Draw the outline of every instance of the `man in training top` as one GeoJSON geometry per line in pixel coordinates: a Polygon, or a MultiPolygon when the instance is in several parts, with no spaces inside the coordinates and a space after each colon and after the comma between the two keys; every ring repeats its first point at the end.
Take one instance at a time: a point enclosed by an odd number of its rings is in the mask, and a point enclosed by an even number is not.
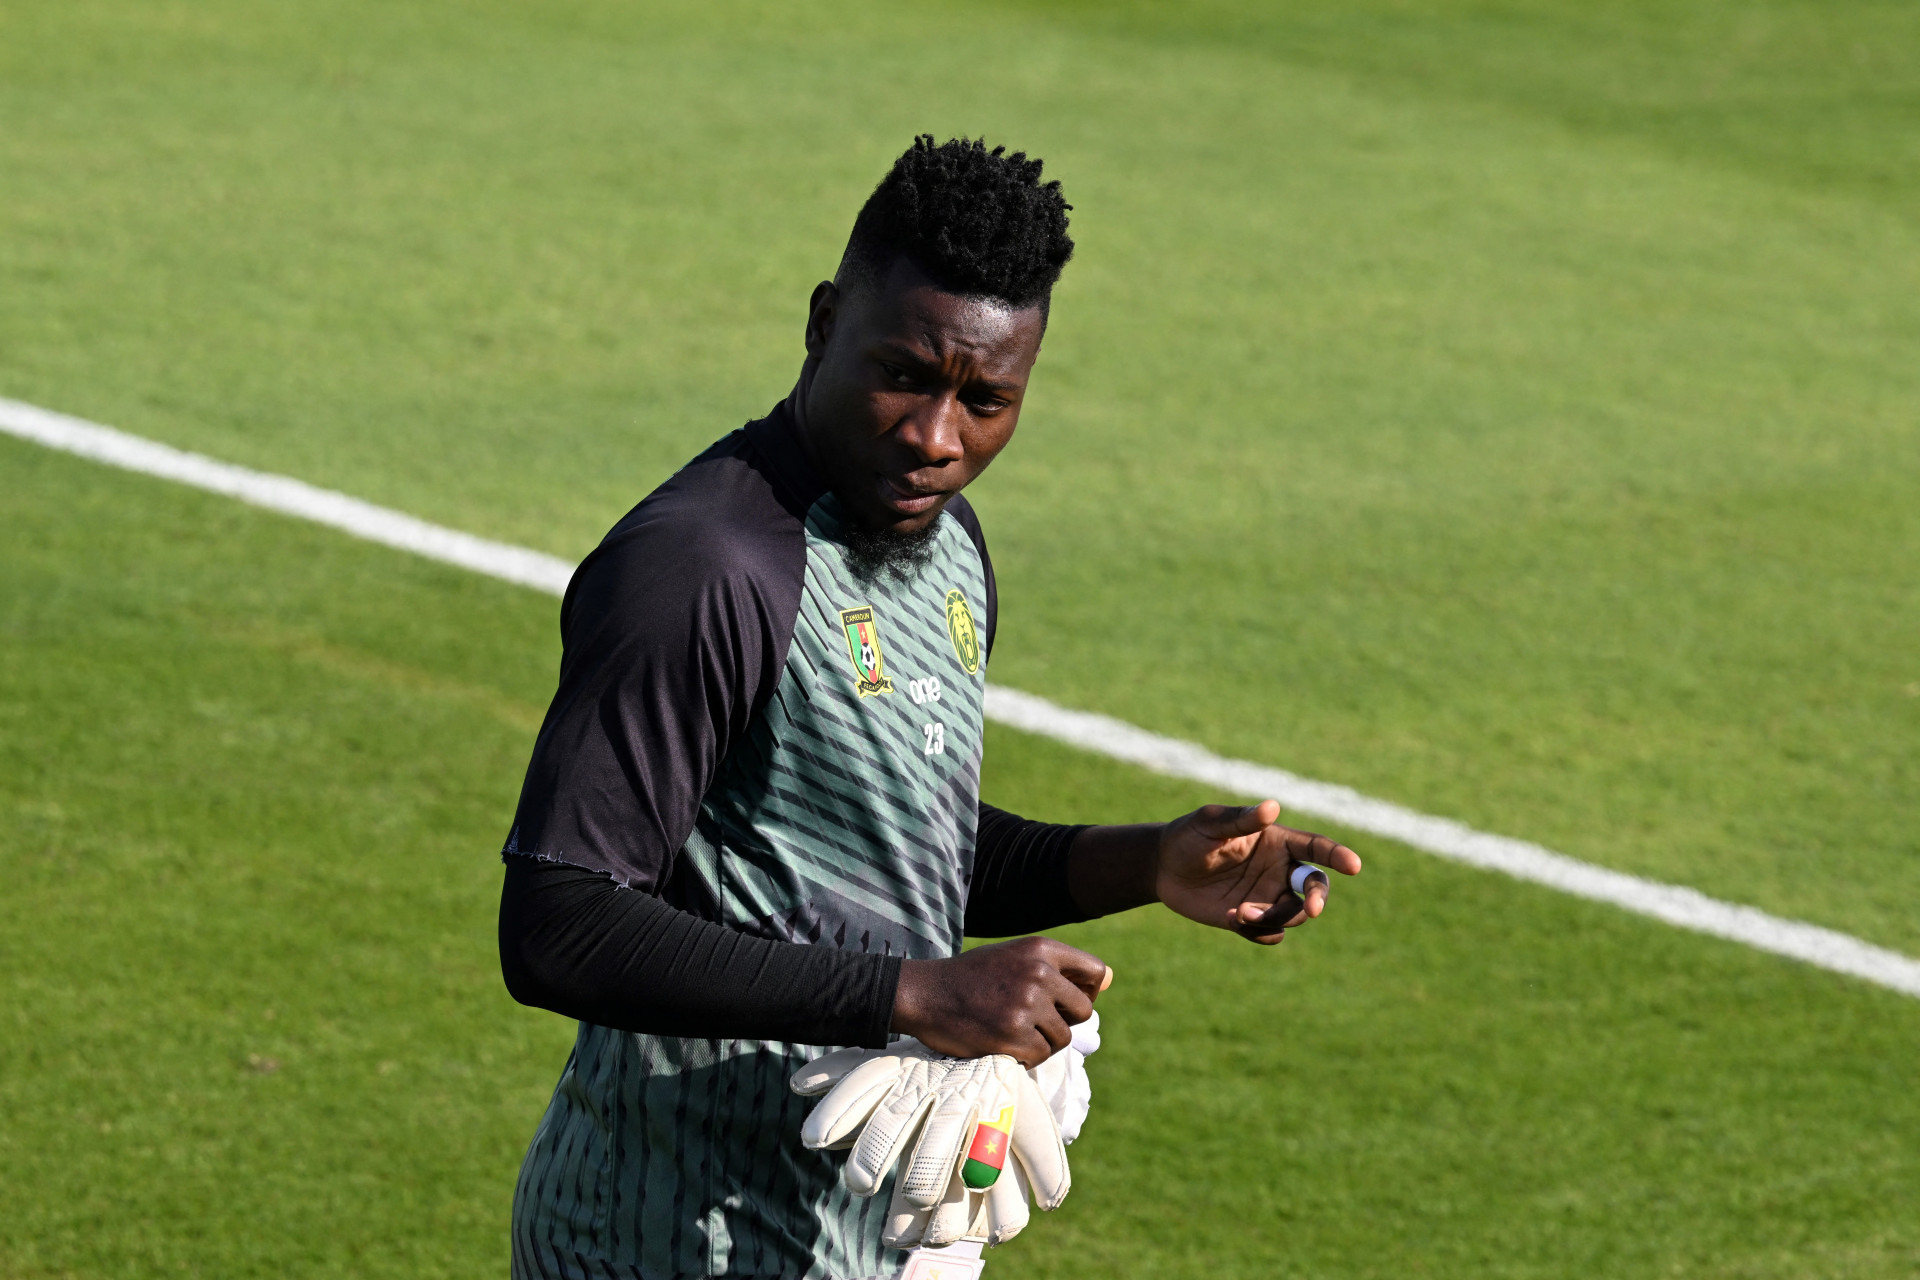
{"type": "Polygon", "coordinates": [[[789,1076],[824,1046],[883,1046],[897,1033],[961,1058],[1002,1052],[1034,1066],[1067,1043],[1107,973],[1099,958],[1034,936],[961,953],[963,936],[1014,936],[1158,901],[1191,918],[1267,944],[1322,908],[1323,890],[1294,895],[1287,876],[1300,860],[1355,874],[1360,860],[1330,840],[1275,825],[1279,805],[1209,806],[1168,824],[1077,828],[1028,821],[979,802],[985,675],[997,628],[995,579],[978,520],[960,493],[1010,441],[1047,322],[1050,291],[1073,250],[1062,193],[1024,154],[920,137],[862,207],[835,278],[813,290],[798,384],[771,413],[713,444],[626,515],[576,571],[562,606],[563,662],[506,845],[499,941],[506,983],[515,998],[580,1020],[576,1045],[526,1156],[513,1202],[512,1273],[518,1278],[750,1275],[849,1279],[897,1275],[907,1256],[879,1241],[889,1197],[853,1198],[838,1181],[838,1155],[799,1144],[809,1101],[788,1091],[789,1076]]]}

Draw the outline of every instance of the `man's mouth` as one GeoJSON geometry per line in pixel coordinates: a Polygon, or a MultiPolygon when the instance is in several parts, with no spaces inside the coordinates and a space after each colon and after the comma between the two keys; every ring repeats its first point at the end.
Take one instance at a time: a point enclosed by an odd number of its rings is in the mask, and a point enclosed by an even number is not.
{"type": "Polygon", "coordinates": [[[903,516],[915,515],[927,511],[948,495],[945,490],[925,490],[904,481],[881,476],[877,485],[878,495],[885,506],[903,516]]]}

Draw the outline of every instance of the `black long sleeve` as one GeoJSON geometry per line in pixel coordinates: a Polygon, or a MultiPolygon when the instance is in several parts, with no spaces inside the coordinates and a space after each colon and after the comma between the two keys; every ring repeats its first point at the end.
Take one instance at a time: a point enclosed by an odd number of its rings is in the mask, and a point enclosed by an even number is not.
{"type": "Polygon", "coordinates": [[[1068,884],[1068,855],[1074,839],[1085,826],[1050,824],[1025,819],[983,803],[979,804],[975,856],[964,922],[966,936],[999,937],[1030,933],[1092,918],[1073,901],[1068,884]]]}
{"type": "MultiPolygon", "coordinates": [[[[517,1001],[587,1022],[635,1032],[708,1038],[735,1037],[827,1045],[885,1046],[901,962],[897,957],[757,938],[678,910],[650,893],[622,888],[604,873],[524,856],[508,855],[499,918],[499,954],[507,987],[517,1001]]],[[[1028,933],[1090,918],[1071,899],[1067,879],[1068,848],[1082,827],[1032,822],[981,803],[975,864],[964,925],[968,936],[997,937],[1028,933]]]]}
{"type": "Polygon", "coordinates": [[[605,873],[523,856],[508,855],[499,922],[501,964],[507,987],[516,1001],[619,1030],[675,1036],[783,1040],[806,1044],[882,1047],[886,1045],[901,961],[893,956],[757,938],[680,911],[647,892],[621,888],[605,873]]]}

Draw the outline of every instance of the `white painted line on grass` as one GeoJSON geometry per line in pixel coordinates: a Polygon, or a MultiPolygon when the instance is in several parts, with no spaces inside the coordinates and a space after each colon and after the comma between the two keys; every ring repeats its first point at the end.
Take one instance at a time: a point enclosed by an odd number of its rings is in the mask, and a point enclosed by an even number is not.
{"type": "MultiPolygon", "coordinates": [[[[1196,744],[1162,736],[1107,716],[1066,709],[1036,696],[1001,686],[989,686],[985,711],[993,721],[1166,775],[1201,782],[1247,798],[1275,798],[1285,806],[1455,861],[1645,915],[1684,929],[1723,938],[1920,997],[1920,961],[1853,936],[1708,897],[1695,890],[1608,870],[1521,840],[1499,836],[1363,795],[1345,786],[1308,779],[1271,766],[1217,756],[1196,744]]],[[[0,399],[0,430],[43,445],[136,472],[162,477],[336,528],[362,538],[556,595],[563,594],[574,567],[558,557],[469,535],[290,478],[239,467],[21,402],[0,399]]]]}
{"type": "Polygon", "coordinates": [[[554,594],[563,594],[575,566],[561,559],[521,547],[483,539],[287,477],[236,466],[22,402],[0,398],[0,430],[40,444],[125,469],[168,479],[342,530],[357,537],[554,594]]]}

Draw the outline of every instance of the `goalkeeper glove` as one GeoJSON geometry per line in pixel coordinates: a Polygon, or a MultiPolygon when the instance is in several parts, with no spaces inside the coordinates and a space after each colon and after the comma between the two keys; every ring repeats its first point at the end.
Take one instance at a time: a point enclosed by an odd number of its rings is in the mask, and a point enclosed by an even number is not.
{"type": "Polygon", "coordinates": [[[1097,1015],[1075,1029],[1074,1044],[1029,1073],[1008,1056],[956,1060],[936,1054],[909,1037],[881,1050],[839,1049],[795,1072],[790,1086],[803,1096],[826,1095],[802,1128],[803,1143],[813,1149],[852,1149],[842,1179],[855,1195],[873,1195],[904,1155],[882,1240],[898,1249],[972,1239],[999,1245],[1026,1226],[1030,1193],[1044,1211],[1058,1207],[1071,1187],[1064,1145],[1079,1133],[1091,1098],[1082,1060],[1099,1045],[1097,1015]]]}

